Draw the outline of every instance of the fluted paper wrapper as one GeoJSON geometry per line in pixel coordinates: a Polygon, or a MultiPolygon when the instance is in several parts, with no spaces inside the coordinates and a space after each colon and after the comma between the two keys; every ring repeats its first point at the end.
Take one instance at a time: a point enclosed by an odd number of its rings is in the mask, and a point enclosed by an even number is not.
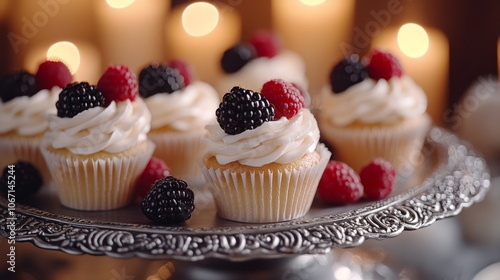
{"type": "Polygon", "coordinates": [[[298,218],[306,214],[309,210],[313,201],[319,181],[330,157],[331,153],[323,144],[319,144],[316,150],[320,155],[320,161],[315,165],[290,171],[278,172],[269,171],[265,172],[233,172],[216,168],[208,168],[201,162],[200,167],[210,185],[219,216],[226,219],[249,223],[264,223],[285,221],[298,218]]]}
{"type": "Polygon", "coordinates": [[[396,125],[386,126],[344,127],[321,126],[321,133],[325,140],[334,146],[335,150],[335,158],[346,163],[359,173],[361,168],[375,158],[381,157],[389,161],[400,172],[412,172],[421,162],[421,152],[425,138],[431,126],[432,121],[428,115],[427,115],[404,121],[396,125]]]}
{"type": "Polygon", "coordinates": [[[46,162],[51,166],[51,172],[54,182],[61,204],[69,208],[80,210],[108,210],[120,208],[129,204],[133,196],[135,183],[137,178],[142,172],[150,159],[154,149],[154,145],[151,141],[143,145],[139,145],[117,155],[109,154],[100,157],[93,155],[84,156],[80,155],[74,155],[68,152],[64,153],[54,152],[42,145],[41,150],[46,162]]]}

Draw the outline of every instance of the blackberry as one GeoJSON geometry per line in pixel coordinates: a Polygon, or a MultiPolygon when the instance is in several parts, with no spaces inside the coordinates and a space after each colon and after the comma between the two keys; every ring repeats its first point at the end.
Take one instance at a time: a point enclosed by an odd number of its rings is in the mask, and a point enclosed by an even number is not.
{"type": "Polygon", "coordinates": [[[59,99],[56,103],[57,112],[57,116],[64,118],[65,117],[71,118],[84,111],[91,108],[96,107],[104,107],[105,101],[102,92],[98,90],[94,85],[90,85],[86,82],[79,83],[73,83],[68,85],[63,89],[59,95],[59,99]]]}
{"type": "Polygon", "coordinates": [[[358,55],[353,54],[336,64],[330,74],[330,82],[332,89],[333,93],[340,93],[344,91],[351,86],[355,84],[359,83],[368,77],[368,73],[364,64],[360,60],[358,55]]]}
{"type": "Polygon", "coordinates": [[[6,76],[0,83],[0,97],[3,102],[7,102],[17,97],[22,96],[33,96],[38,90],[36,84],[36,80],[34,75],[27,72],[22,69],[20,72],[6,76]]]}
{"type": "Polygon", "coordinates": [[[274,120],[275,114],[274,108],[266,98],[262,94],[236,86],[231,89],[231,91],[225,94],[221,103],[216,111],[217,120],[221,128],[228,134],[233,135],[241,133],[245,131],[254,129],[260,126],[265,122],[274,120]]]}
{"type": "Polygon", "coordinates": [[[41,174],[37,168],[29,162],[23,161],[19,161],[15,163],[13,169],[7,166],[3,169],[2,176],[0,180],[0,191],[3,196],[8,198],[9,193],[15,196],[16,199],[21,201],[25,200],[37,192],[41,187],[43,183],[43,179],[41,174]]]}
{"type": "Polygon", "coordinates": [[[139,93],[142,97],[146,98],[150,96],[154,95],[158,93],[172,93],[185,87],[184,79],[178,69],[171,67],[158,64],[152,64],[140,71],[139,77],[139,93]]]}
{"type": "Polygon", "coordinates": [[[154,222],[162,224],[173,224],[185,221],[191,217],[191,213],[195,210],[194,201],[194,194],[192,190],[188,188],[187,183],[171,176],[167,176],[167,177],[156,180],[146,197],[141,204],[142,211],[146,217],[154,222]]]}
{"type": "Polygon", "coordinates": [[[255,47],[249,44],[238,44],[225,51],[221,59],[221,65],[224,72],[229,73],[234,73],[241,69],[245,65],[250,61],[257,57],[257,53],[255,47]]]}

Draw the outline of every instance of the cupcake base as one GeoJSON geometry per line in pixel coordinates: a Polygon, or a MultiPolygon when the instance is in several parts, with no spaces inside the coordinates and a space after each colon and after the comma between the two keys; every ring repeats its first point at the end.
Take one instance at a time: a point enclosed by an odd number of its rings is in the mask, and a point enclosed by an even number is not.
{"type": "Polygon", "coordinates": [[[319,181],[331,155],[330,151],[321,143],[314,152],[288,164],[270,164],[259,167],[248,167],[235,162],[221,166],[213,156],[204,158],[200,164],[201,169],[209,182],[216,206],[218,215],[223,218],[236,221],[250,223],[264,223],[285,221],[298,218],[306,214],[309,210],[313,201],[319,181]]]}

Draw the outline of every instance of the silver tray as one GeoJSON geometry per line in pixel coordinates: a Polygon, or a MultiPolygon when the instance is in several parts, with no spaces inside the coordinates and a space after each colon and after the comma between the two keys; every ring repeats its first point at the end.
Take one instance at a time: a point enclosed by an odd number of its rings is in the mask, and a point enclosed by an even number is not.
{"type": "MultiPolygon", "coordinates": [[[[196,193],[196,210],[191,219],[181,226],[174,227],[154,225],[143,216],[137,204],[126,208],[112,211],[93,212],[77,211],[62,207],[54,193],[48,191],[42,192],[24,204],[17,204],[15,211],[16,222],[15,238],[17,242],[30,242],[42,248],[62,251],[73,254],[106,255],[119,258],[136,257],[155,259],[172,259],[194,261],[210,258],[218,258],[226,260],[246,260],[260,258],[296,256],[306,254],[326,254],[336,247],[350,247],[360,245],[367,239],[383,239],[398,236],[403,230],[415,230],[429,225],[437,220],[456,215],[464,208],[482,199],[490,185],[488,168],[484,160],[453,134],[443,129],[435,127],[429,133],[422,154],[423,158],[420,162],[417,157],[413,160],[420,163],[412,174],[398,174],[396,187],[391,197],[378,201],[366,201],[344,206],[324,205],[317,199],[308,214],[302,218],[287,222],[264,224],[248,224],[234,222],[218,218],[210,195],[201,189],[196,193]]],[[[6,226],[9,213],[6,199],[0,198],[0,234],[6,238],[10,233],[6,226]]]]}

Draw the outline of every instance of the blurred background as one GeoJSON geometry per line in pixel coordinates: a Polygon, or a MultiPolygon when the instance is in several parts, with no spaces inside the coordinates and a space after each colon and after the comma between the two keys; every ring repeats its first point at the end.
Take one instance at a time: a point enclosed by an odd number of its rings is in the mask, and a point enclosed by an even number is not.
{"type": "MultiPolygon", "coordinates": [[[[78,81],[96,82],[109,64],[126,64],[137,73],[150,62],[165,62],[174,58],[183,59],[192,64],[199,79],[214,84],[224,75],[218,63],[223,51],[236,43],[249,40],[254,32],[261,29],[274,30],[281,36],[285,47],[300,54],[304,59],[310,84],[309,91],[314,96],[328,81],[329,71],[338,60],[352,52],[365,54],[375,47],[387,48],[399,57],[406,72],[422,86],[428,95],[429,111],[436,125],[444,126],[469,141],[486,157],[492,168],[492,189],[485,201],[473,206],[458,217],[439,222],[426,229],[405,233],[392,240],[370,242],[363,248],[370,248],[378,260],[390,262],[401,279],[470,279],[482,269],[500,260],[500,225],[499,186],[497,162],[500,157],[500,130],[496,122],[500,117],[500,94],[497,77],[500,66],[500,1],[439,0],[209,0],[196,9],[186,7],[198,1],[172,0],[0,0],[0,76],[23,69],[34,72],[44,59],[56,57],[65,61],[78,81]],[[445,265],[453,270],[446,272],[445,265]]],[[[90,271],[95,279],[141,279],[159,267],[162,262],[149,262],[138,259],[118,260],[105,257],[75,256],[41,250],[29,244],[20,245],[25,257],[19,262],[31,269],[23,274],[17,274],[16,279],[66,279],[70,274],[73,279],[87,279],[90,271]],[[128,278],[119,275],[123,267],[129,267],[128,278]]],[[[5,242],[3,238],[0,242],[4,253],[5,242]]]]}

